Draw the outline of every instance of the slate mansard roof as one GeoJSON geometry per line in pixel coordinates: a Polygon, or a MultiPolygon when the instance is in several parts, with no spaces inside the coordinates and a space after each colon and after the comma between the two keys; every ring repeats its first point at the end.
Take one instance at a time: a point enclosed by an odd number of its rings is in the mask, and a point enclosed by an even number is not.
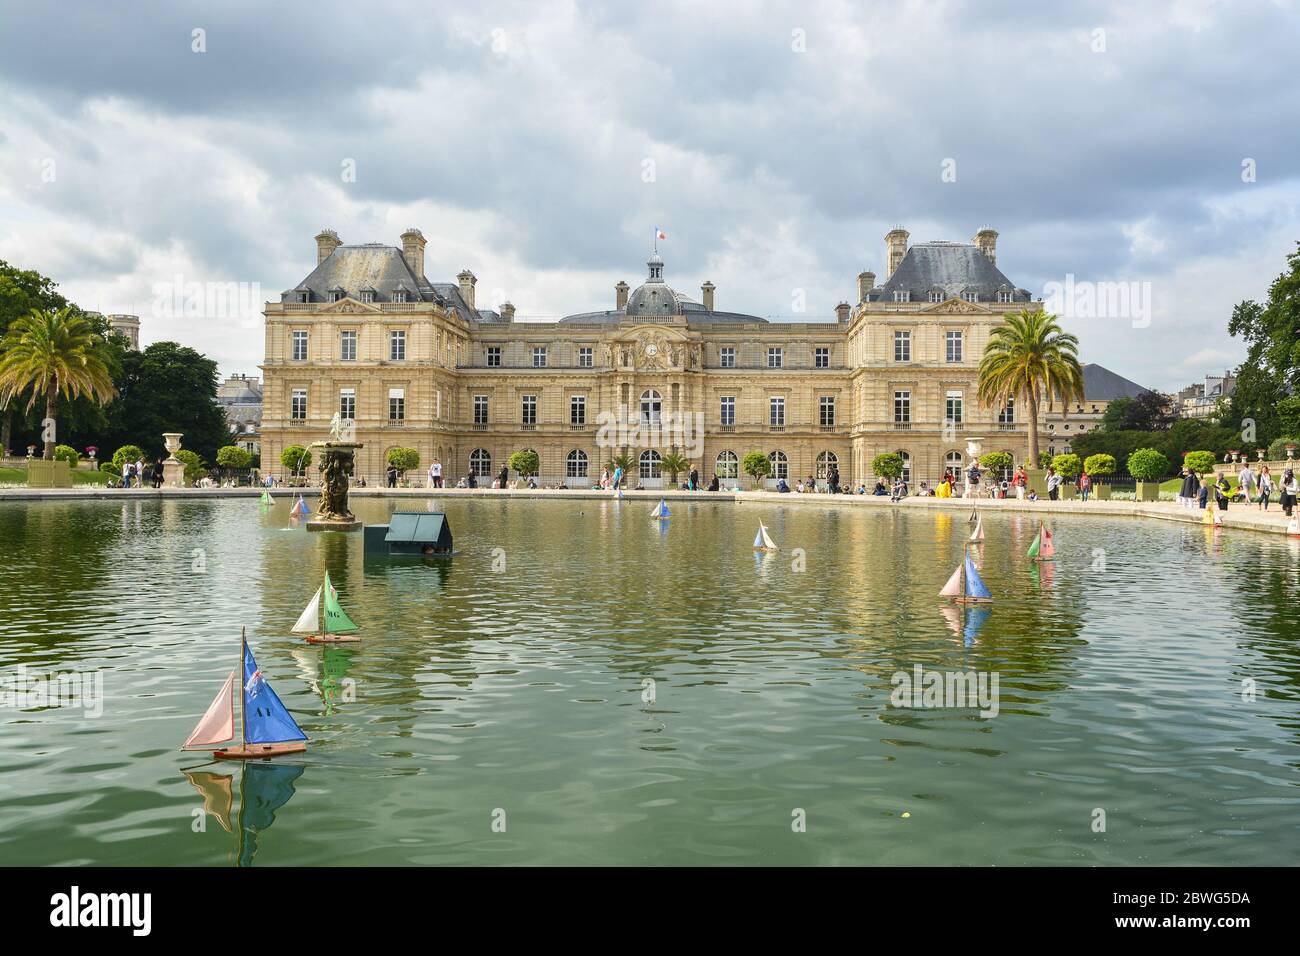
{"type": "Polygon", "coordinates": [[[1087,400],[1104,401],[1112,401],[1119,398],[1136,398],[1152,390],[1142,386],[1104,367],[1094,363],[1087,363],[1082,366],[1084,381],[1084,395],[1087,400]]]}
{"type": "Polygon", "coordinates": [[[867,301],[896,301],[895,292],[910,292],[910,302],[926,301],[931,292],[941,292],[945,297],[973,298],[977,301],[1000,301],[999,292],[1011,293],[1011,301],[1030,301],[1030,293],[1015,286],[976,245],[962,243],[936,241],[912,245],[897,268],[883,285],[871,290],[867,301]]]}

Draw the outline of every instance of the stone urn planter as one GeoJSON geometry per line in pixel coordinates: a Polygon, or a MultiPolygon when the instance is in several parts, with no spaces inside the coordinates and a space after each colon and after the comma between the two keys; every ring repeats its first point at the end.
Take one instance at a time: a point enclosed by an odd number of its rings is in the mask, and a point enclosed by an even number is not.
{"type": "Polygon", "coordinates": [[[1093,497],[1099,500],[1111,500],[1112,496],[1112,486],[1108,483],[1093,482],[1093,497]]]}
{"type": "Polygon", "coordinates": [[[164,445],[169,454],[168,458],[163,461],[163,483],[165,487],[174,488],[184,487],[184,463],[175,457],[177,451],[181,449],[182,433],[163,433],[164,445]]]}

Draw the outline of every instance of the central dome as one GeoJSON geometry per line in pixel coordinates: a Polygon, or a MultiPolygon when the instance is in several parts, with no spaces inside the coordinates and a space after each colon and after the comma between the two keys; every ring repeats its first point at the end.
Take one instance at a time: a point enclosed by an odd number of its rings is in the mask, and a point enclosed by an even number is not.
{"type": "Polygon", "coordinates": [[[625,313],[629,316],[671,315],[681,314],[681,308],[677,294],[663,281],[663,260],[656,252],[647,260],[648,272],[647,280],[628,297],[625,313]]]}

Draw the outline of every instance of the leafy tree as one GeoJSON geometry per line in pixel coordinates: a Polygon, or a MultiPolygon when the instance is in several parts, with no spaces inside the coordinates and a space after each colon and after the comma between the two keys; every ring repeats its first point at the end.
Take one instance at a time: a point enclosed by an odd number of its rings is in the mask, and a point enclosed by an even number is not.
{"type": "Polygon", "coordinates": [[[283,449],[280,456],[280,463],[294,475],[303,475],[313,459],[311,452],[301,445],[293,444],[283,449]]]}
{"type": "MultiPolygon", "coordinates": [[[[0,259],[0,340],[14,321],[36,311],[58,312],[71,304],[56,290],[56,283],[34,270],[23,270],[0,259]]],[[[11,402],[7,404],[0,398],[0,455],[7,453],[12,435],[14,409],[22,402],[11,402]]]]}
{"type": "MultiPolygon", "coordinates": [[[[29,410],[40,400],[44,402],[46,420],[57,420],[60,402],[84,396],[101,403],[109,401],[116,393],[101,337],[88,319],[77,310],[65,308],[58,311],[36,310],[12,322],[0,343],[0,404],[5,406],[22,393],[29,393],[26,406],[29,410]]],[[[56,443],[52,434],[45,439],[43,458],[51,461],[56,443]]]]}
{"type": "Polygon", "coordinates": [[[1175,419],[1165,398],[1156,392],[1144,391],[1137,398],[1121,397],[1110,402],[1102,419],[1101,428],[1110,432],[1127,430],[1150,431],[1166,429],[1172,425],[1175,419]]]}
{"type": "Polygon", "coordinates": [[[253,457],[252,452],[238,446],[228,445],[217,450],[216,461],[217,465],[223,468],[238,470],[250,467],[253,457]]]}
{"type": "Polygon", "coordinates": [[[1115,456],[1104,453],[1099,453],[1087,457],[1084,462],[1083,468],[1090,476],[1105,476],[1114,474],[1118,466],[1115,456]]]}
{"type": "Polygon", "coordinates": [[[143,449],[136,445],[128,444],[118,448],[112,457],[111,462],[115,474],[120,475],[123,465],[128,462],[136,462],[142,460],[145,456],[143,449]]]}
{"type": "Polygon", "coordinates": [[[1237,370],[1237,383],[1230,402],[1230,418],[1235,423],[1249,418],[1255,421],[1258,439],[1268,441],[1287,431],[1280,416],[1282,402],[1300,392],[1300,250],[1287,255],[1287,269],[1270,286],[1266,303],[1262,304],[1250,300],[1241,302],[1234,308],[1228,327],[1229,334],[1244,339],[1247,346],[1247,359],[1237,370]]]}
{"type": "Polygon", "coordinates": [[[420,457],[417,450],[409,447],[396,447],[389,450],[386,456],[387,463],[397,469],[403,476],[407,471],[417,469],[420,463],[420,457]]]}
{"type": "Polygon", "coordinates": [[[68,445],[64,444],[60,444],[55,447],[53,458],[59,460],[67,461],[71,468],[76,468],[80,459],[80,455],[75,449],[68,445]]]}
{"type": "Polygon", "coordinates": [[[1213,472],[1217,459],[1213,452],[1207,451],[1196,451],[1187,453],[1182,462],[1190,471],[1199,476],[1213,472]]]}
{"type": "Polygon", "coordinates": [[[1267,452],[1267,456],[1270,461],[1277,461],[1286,459],[1286,452],[1285,445],[1288,443],[1300,444],[1296,437],[1287,435],[1280,437],[1270,444],[1267,452]]]}
{"type": "Polygon", "coordinates": [[[536,451],[529,449],[513,452],[508,459],[508,467],[524,477],[537,476],[540,466],[540,460],[536,451]]]}
{"type": "Polygon", "coordinates": [[[689,461],[682,454],[671,451],[663,455],[660,464],[661,471],[666,472],[670,477],[670,485],[676,485],[680,474],[689,471],[690,467],[689,461]]]}
{"type": "Polygon", "coordinates": [[[1045,450],[1038,454],[1038,467],[1040,470],[1044,470],[1052,465],[1053,457],[1051,453],[1045,450]]]}
{"type": "Polygon", "coordinates": [[[772,464],[765,454],[759,451],[745,453],[742,459],[741,466],[742,471],[756,481],[760,481],[772,474],[772,464]]]}
{"type": "Polygon", "coordinates": [[[202,459],[195,451],[188,449],[183,449],[175,453],[175,457],[184,464],[184,477],[185,481],[192,483],[202,478],[208,474],[202,459]]]}
{"type": "Polygon", "coordinates": [[[895,452],[879,454],[874,458],[872,464],[873,474],[882,477],[893,480],[901,477],[904,469],[904,462],[902,456],[895,452]]]}
{"type": "Polygon", "coordinates": [[[1168,473],[1169,467],[1168,459],[1159,451],[1153,448],[1139,449],[1129,456],[1127,463],[1127,469],[1130,475],[1141,481],[1157,481],[1163,478],[1168,473]]]}
{"type": "Polygon", "coordinates": [[[1079,455],[1073,453],[1057,454],[1052,460],[1052,466],[1059,475],[1066,478],[1075,478],[1079,473],[1082,463],[1079,455]]]}
{"type": "Polygon", "coordinates": [[[992,408],[1002,408],[1008,399],[1023,399],[1028,411],[1029,460],[1039,460],[1038,416],[1040,396],[1045,394],[1050,402],[1058,397],[1067,410],[1070,403],[1084,400],[1083,374],[1077,356],[1078,339],[1061,329],[1056,317],[1041,310],[1026,308],[1015,314],[1006,316],[1004,324],[993,329],[979,366],[978,393],[981,402],[992,408]]]}
{"type": "Polygon", "coordinates": [[[1014,463],[1014,458],[1010,452],[1002,451],[993,451],[980,456],[979,461],[982,466],[987,470],[995,472],[1011,468],[1014,463]]]}
{"type": "Polygon", "coordinates": [[[154,342],[140,352],[129,351],[122,357],[122,373],[118,383],[119,398],[108,407],[109,435],[115,441],[140,441],[152,454],[159,455],[163,452],[163,432],[182,432],[184,446],[195,451],[205,460],[214,460],[218,449],[228,442],[229,432],[224,413],[216,401],[217,383],[217,364],[196,351],[173,342],[154,342]]]}

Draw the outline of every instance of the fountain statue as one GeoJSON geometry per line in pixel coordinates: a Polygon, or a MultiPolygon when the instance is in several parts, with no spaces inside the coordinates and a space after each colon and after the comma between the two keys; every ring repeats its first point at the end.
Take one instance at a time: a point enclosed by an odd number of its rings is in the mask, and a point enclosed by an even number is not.
{"type": "Polygon", "coordinates": [[[321,475],[321,493],[316,513],[306,524],[308,531],[357,531],[363,526],[349,510],[348,499],[349,480],[354,471],[355,452],[363,446],[352,440],[355,434],[355,423],[349,419],[343,419],[337,412],[331,420],[330,440],[313,442],[309,448],[319,456],[319,468],[321,475]]]}

